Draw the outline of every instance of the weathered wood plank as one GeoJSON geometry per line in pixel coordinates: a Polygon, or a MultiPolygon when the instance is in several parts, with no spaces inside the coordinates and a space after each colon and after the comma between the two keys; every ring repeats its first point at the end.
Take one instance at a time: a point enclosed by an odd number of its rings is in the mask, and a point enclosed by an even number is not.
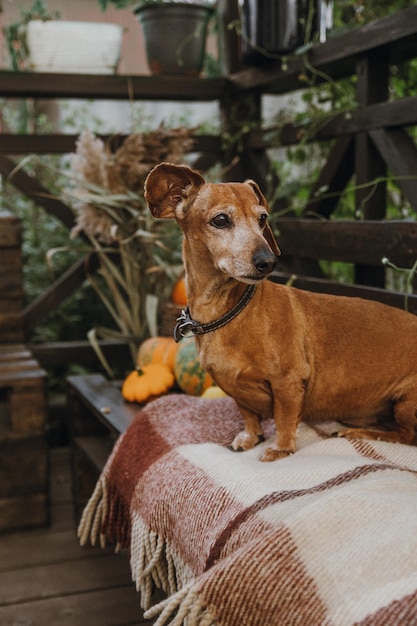
{"type": "Polygon", "coordinates": [[[86,505],[94,490],[96,483],[105,464],[112,450],[114,443],[114,439],[108,436],[85,436],[72,438],[72,458],[73,480],[74,518],[78,522],[86,505]]]}
{"type": "Polygon", "coordinates": [[[52,197],[50,191],[41,185],[34,177],[29,175],[21,169],[17,168],[17,164],[6,156],[0,155],[0,173],[4,176],[8,178],[11,183],[23,193],[29,197],[38,204],[45,208],[49,213],[59,219],[63,224],[69,228],[73,227],[75,223],[73,214],[70,208],[57,198],[52,197]]]}
{"type": "Polygon", "coordinates": [[[339,201],[340,195],[351,177],[353,172],[354,142],[351,137],[343,137],[338,139],[330,151],[326,163],[312,189],[309,199],[303,212],[304,215],[313,214],[322,216],[328,218],[336,207],[339,201]],[[320,190],[326,188],[326,194],[320,194],[320,190]]]}
{"type": "Polygon", "coordinates": [[[96,418],[112,430],[116,435],[125,431],[139,410],[139,405],[127,403],[121,397],[120,389],[106,379],[100,374],[92,374],[87,376],[72,376],[67,379],[70,394],[76,397],[82,398],[82,402],[92,413],[96,418]]]}
{"type": "MultiPolygon", "coordinates": [[[[386,196],[386,183],[385,179],[387,171],[386,164],[370,139],[368,133],[362,132],[355,135],[355,202],[356,214],[367,220],[381,220],[385,218],[387,201],[386,196]],[[372,187],[369,186],[370,181],[374,181],[372,187]]],[[[366,106],[388,99],[389,62],[387,49],[378,49],[369,54],[361,56],[358,60],[356,74],[357,74],[356,99],[359,104],[366,106]]],[[[366,261],[362,263],[358,263],[355,268],[355,283],[383,287],[385,283],[385,269],[382,265],[376,266],[366,261]]]]}
{"type": "Polygon", "coordinates": [[[9,362],[22,361],[32,358],[32,354],[24,345],[14,344],[9,345],[1,346],[0,353],[0,358],[1,368],[5,364],[9,362]]]}
{"type": "Polygon", "coordinates": [[[27,371],[0,371],[0,386],[14,386],[18,385],[23,386],[31,386],[36,385],[39,381],[44,379],[47,373],[42,369],[38,368],[36,369],[31,369],[27,371]]]}
{"type": "Polygon", "coordinates": [[[397,178],[397,183],[404,193],[414,210],[417,210],[417,150],[413,141],[407,133],[401,129],[391,129],[389,130],[374,130],[369,133],[372,140],[391,171],[393,176],[397,178]]]}
{"type": "MultiPolygon", "coordinates": [[[[82,363],[87,367],[92,366],[99,367],[99,361],[97,355],[88,341],[65,341],[61,342],[46,342],[42,344],[31,344],[31,350],[33,354],[39,361],[44,368],[62,363],[62,355],[64,354],[68,362],[78,363],[82,363]]],[[[112,340],[103,340],[98,342],[105,356],[111,355],[112,359],[122,362],[129,362],[131,355],[127,342],[112,340]]]]}
{"type": "Polygon", "coordinates": [[[15,432],[28,434],[45,430],[47,419],[47,401],[44,377],[39,380],[34,380],[32,384],[14,384],[8,395],[8,401],[11,429],[15,432]]]}
{"type": "MultiPolygon", "coordinates": [[[[415,55],[417,50],[417,7],[411,7],[374,22],[369,23],[363,26],[336,37],[329,38],[326,43],[314,45],[307,54],[309,66],[320,70],[324,74],[314,76],[315,80],[319,82],[326,79],[325,74],[330,74],[334,80],[351,75],[354,71],[358,55],[374,50],[382,51],[385,49],[389,54],[390,62],[395,63],[415,55]]],[[[272,63],[266,63],[260,68],[251,67],[232,74],[229,79],[236,90],[260,89],[267,93],[283,93],[303,88],[305,84],[305,76],[308,72],[305,60],[302,55],[298,56],[288,56],[286,65],[284,69],[279,61],[272,63]]]]}
{"type": "MultiPolygon", "coordinates": [[[[405,294],[372,287],[337,282],[304,276],[296,276],[281,272],[276,272],[273,277],[273,281],[283,284],[287,284],[289,280],[293,287],[310,291],[330,294],[338,296],[358,297],[380,302],[401,309],[405,309],[405,294]]],[[[411,294],[407,297],[408,303],[408,310],[410,313],[417,314],[417,295],[411,294]]]]}
{"type": "Polygon", "coordinates": [[[17,358],[13,359],[9,358],[4,359],[0,356],[0,372],[10,372],[14,371],[21,372],[29,370],[34,370],[39,369],[39,364],[35,359],[31,358],[17,358]]]}
{"type": "Polygon", "coordinates": [[[23,496],[0,498],[0,533],[17,529],[26,529],[34,527],[45,526],[48,522],[48,497],[46,493],[38,493],[34,494],[27,494],[23,496]]]}
{"type": "Polygon", "coordinates": [[[81,564],[79,560],[45,564],[21,569],[17,569],[0,573],[0,607],[23,603],[72,594],[89,592],[111,587],[132,586],[129,564],[126,555],[103,554],[100,559],[100,568],[97,567],[97,558],[84,558],[81,564]]]}
{"type": "Polygon", "coordinates": [[[21,248],[14,247],[4,248],[0,247],[0,265],[1,271],[21,269],[23,260],[21,248]]]}
{"type": "Polygon", "coordinates": [[[8,211],[0,211],[0,247],[5,248],[20,248],[22,243],[22,226],[19,218],[8,211]]]}
{"type": "MultiPolygon", "coordinates": [[[[0,434],[0,498],[16,498],[32,494],[47,493],[48,487],[48,449],[43,435],[32,435],[24,437],[6,437],[0,434]]],[[[29,512],[29,506],[26,511],[29,512]]]]}
{"type": "Polygon", "coordinates": [[[50,285],[48,289],[25,308],[23,312],[23,318],[26,330],[29,331],[36,327],[44,318],[74,291],[87,279],[87,266],[92,273],[97,269],[97,258],[93,255],[89,255],[76,262],[57,279],[50,285]]]}
{"type": "Polygon", "coordinates": [[[24,340],[25,333],[24,332],[23,318],[21,313],[14,313],[6,314],[0,312],[0,341],[5,344],[9,343],[13,343],[24,340]]]}
{"type": "Polygon", "coordinates": [[[278,232],[278,242],[284,256],[292,256],[355,263],[365,263],[376,266],[381,266],[382,257],[388,257],[390,261],[401,267],[412,267],[417,257],[417,222],[397,221],[338,221],[282,218],[276,221],[278,232]]]}
{"type": "Polygon", "coordinates": [[[74,521],[68,507],[71,499],[71,487],[68,449],[52,449],[51,454],[51,467],[53,474],[51,488],[52,512],[52,527],[0,535],[0,625],[29,624],[33,626],[58,625],[78,626],[85,624],[104,626],[152,625],[142,620],[142,612],[139,605],[139,597],[131,580],[127,552],[114,556],[114,548],[80,547],[75,532],[74,521]],[[66,520],[60,516],[66,509],[66,520]]]}
{"type": "MultiPolygon", "coordinates": [[[[4,154],[15,155],[35,153],[38,154],[67,154],[75,151],[78,134],[70,134],[54,133],[38,135],[19,135],[7,133],[2,133],[0,136],[0,152],[4,154]]],[[[221,151],[221,138],[213,135],[197,135],[193,137],[192,152],[215,152],[219,158],[221,151]]],[[[117,135],[97,134],[97,136],[105,142],[107,147],[112,150],[116,150],[123,142],[128,135],[117,135]]]]}
{"type": "Polygon", "coordinates": [[[132,583],[125,586],[41,600],[0,608],[0,623],[5,625],[22,624],[29,624],[33,626],[63,626],[79,626],[83,624],[87,625],[112,626],[116,624],[140,626],[142,624],[153,624],[143,620],[138,596],[132,583]]]}
{"type": "Polygon", "coordinates": [[[18,267],[10,267],[7,269],[2,267],[0,270],[0,292],[3,296],[7,294],[8,298],[18,298],[22,297],[23,293],[23,279],[22,266],[18,267]]]}
{"type": "Polygon", "coordinates": [[[14,569],[22,569],[26,567],[34,567],[46,563],[56,563],[74,560],[81,561],[86,558],[96,557],[100,558],[108,552],[113,552],[114,548],[100,549],[89,547],[81,548],[76,537],[74,524],[71,529],[55,530],[50,528],[33,530],[29,532],[9,533],[0,537],[0,572],[5,572],[14,569]]]}
{"type": "MultiPolygon", "coordinates": [[[[314,124],[304,125],[286,124],[279,131],[279,144],[285,146],[296,144],[301,140],[308,142],[328,140],[335,137],[384,128],[415,125],[417,121],[417,97],[409,97],[401,99],[362,107],[358,109],[328,117],[327,121],[323,119],[316,129],[314,124]]],[[[272,128],[264,131],[252,131],[249,136],[247,144],[248,148],[259,149],[273,145],[269,137],[275,138],[276,134],[272,128]]]]}
{"type": "Polygon", "coordinates": [[[67,98],[125,100],[134,100],[138,101],[147,100],[211,101],[219,98],[223,95],[227,82],[225,78],[211,78],[159,76],[154,78],[150,76],[63,74],[0,71],[0,97],[23,98],[67,98]]]}

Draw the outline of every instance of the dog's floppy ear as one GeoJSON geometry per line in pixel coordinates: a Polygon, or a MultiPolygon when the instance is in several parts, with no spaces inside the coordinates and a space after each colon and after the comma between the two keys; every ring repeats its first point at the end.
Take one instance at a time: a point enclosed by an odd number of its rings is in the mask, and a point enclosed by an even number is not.
{"type": "MultiPolygon", "coordinates": [[[[276,241],[270,225],[267,223],[264,229],[263,234],[271,250],[276,256],[280,256],[281,252],[276,241]]],[[[267,210],[269,214],[270,209],[266,199],[257,183],[252,180],[246,180],[245,183],[249,185],[253,190],[258,199],[260,205],[264,206],[267,210]]]]}
{"type": "Polygon", "coordinates": [[[205,182],[203,178],[200,174],[188,167],[183,165],[175,165],[163,162],[153,168],[146,178],[144,186],[144,195],[150,210],[154,217],[161,218],[174,218],[179,217],[178,211],[179,207],[184,205],[187,200],[191,200],[198,190],[205,182]]]}

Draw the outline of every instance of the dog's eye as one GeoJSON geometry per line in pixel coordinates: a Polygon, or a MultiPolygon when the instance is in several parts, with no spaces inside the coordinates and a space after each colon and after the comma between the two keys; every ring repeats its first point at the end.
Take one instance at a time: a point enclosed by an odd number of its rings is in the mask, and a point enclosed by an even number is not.
{"type": "Polygon", "coordinates": [[[217,228],[221,229],[227,227],[231,224],[230,223],[229,217],[225,214],[221,213],[217,215],[210,221],[210,224],[217,228]]]}
{"type": "Polygon", "coordinates": [[[266,224],[267,220],[267,215],[268,214],[264,213],[259,217],[259,224],[261,228],[264,228],[266,224]]]}

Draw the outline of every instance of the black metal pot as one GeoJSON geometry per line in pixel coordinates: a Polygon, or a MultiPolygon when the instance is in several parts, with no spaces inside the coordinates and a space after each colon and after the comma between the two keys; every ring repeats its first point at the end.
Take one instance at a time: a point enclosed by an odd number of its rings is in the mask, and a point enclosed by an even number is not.
{"type": "Polygon", "coordinates": [[[261,64],[274,55],[282,55],[293,51],[307,42],[317,40],[324,41],[332,6],[331,0],[243,0],[242,12],[243,22],[242,52],[244,61],[248,63],[261,64]]]}

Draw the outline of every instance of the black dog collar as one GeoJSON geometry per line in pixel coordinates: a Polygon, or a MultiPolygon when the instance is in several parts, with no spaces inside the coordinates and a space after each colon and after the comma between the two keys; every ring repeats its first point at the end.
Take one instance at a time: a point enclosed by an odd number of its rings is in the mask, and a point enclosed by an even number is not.
{"type": "Polygon", "coordinates": [[[256,288],[255,283],[247,287],[237,304],[228,312],[215,321],[205,324],[201,324],[191,318],[190,312],[188,306],[183,310],[178,318],[174,331],[174,338],[176,342],[178,342],[189,333],[196,335],[203,334],[214,331],[224,326],[236,317],[247,305],[253,296],[256,288]]]}

